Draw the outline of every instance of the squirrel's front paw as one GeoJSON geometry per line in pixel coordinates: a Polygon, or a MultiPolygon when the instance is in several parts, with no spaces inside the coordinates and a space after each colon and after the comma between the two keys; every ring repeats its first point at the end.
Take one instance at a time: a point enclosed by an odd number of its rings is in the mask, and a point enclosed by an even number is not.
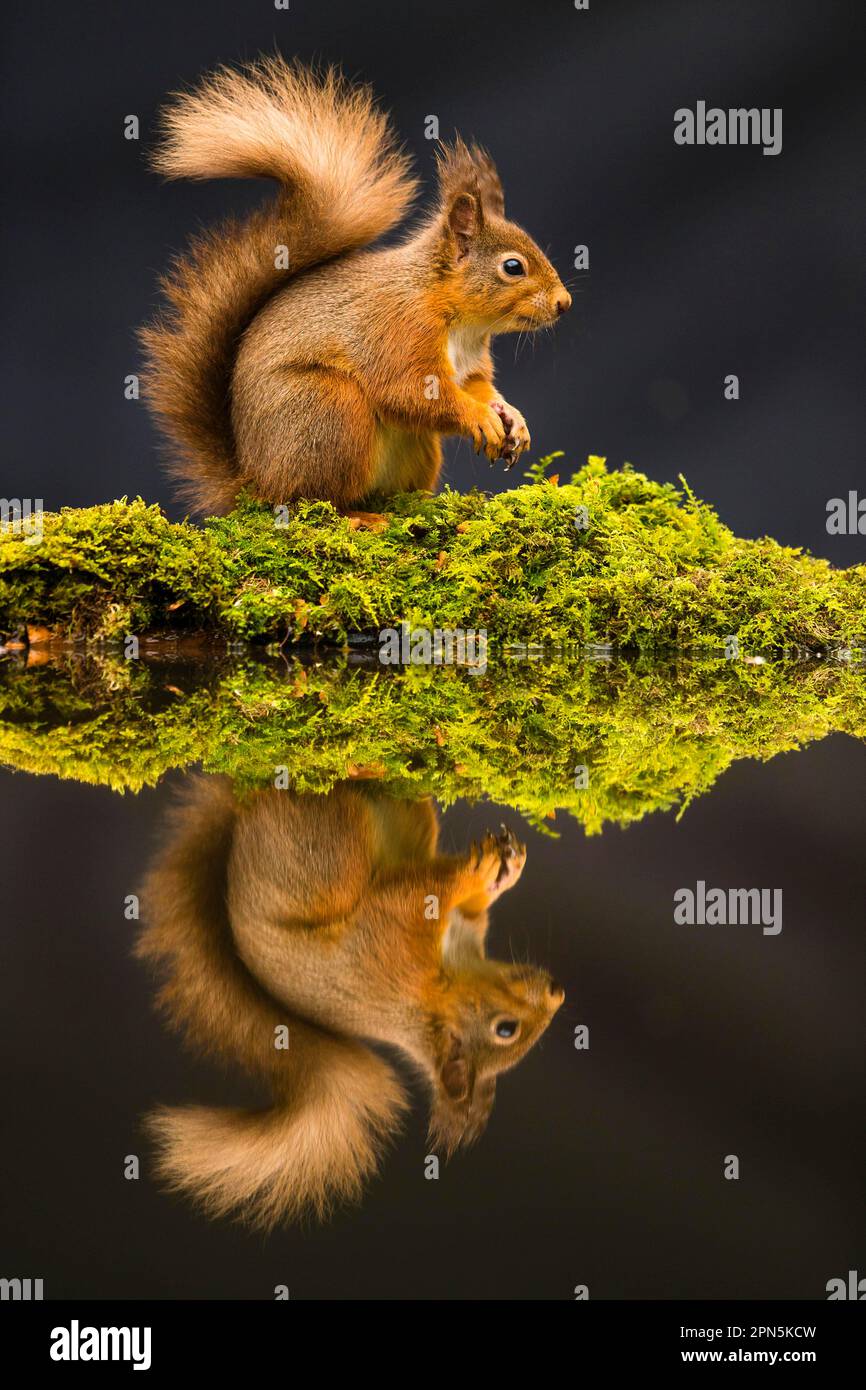
{"type": "Polygon", "coordinates": [[[469,431],[476,453],[483,453],[492,462],[501,457],[507,436],[506,426],[498,411],[491,406],[479,406],[478,414],[472,418],[469,431]]]}
{"type": "Polygon", "coordinates": [[[517,840],[514,834],[503,825],[498,835],[491,832],[486,834],[480,846],[473,845],[471,852],[473,868],[483,882],[484,889],[491,900],[512,886],[521,875],[526,859],[526,846],[517,840]]]}
{"type": "Polygon", "coordinates": [[[491,403],[493,410],[498,414],[505,428],[505,441],[499,456],[505,461],[506,471],[510,469],[530,446],[531,439],[525,419],[518,410],[506,402],[498,400],[491,403]]]}

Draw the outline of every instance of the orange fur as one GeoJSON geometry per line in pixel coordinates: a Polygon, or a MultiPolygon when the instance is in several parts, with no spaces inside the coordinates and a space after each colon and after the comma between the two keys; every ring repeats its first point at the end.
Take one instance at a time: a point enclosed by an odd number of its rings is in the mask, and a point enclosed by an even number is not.
{"type": "Polygon", "coordinates": [[[238,959],[226,906],[229,861],[238,811],[227,783],[200,779],[175,815],[168,843],[142,889],[145,923],[136,952],[161,972],[158,1006],[173,1025],[181,1028],[197,1050],[232,1061],[262,1080],[273,1094],[270,1107],[257,1111],[198,1106],[160,1107],[148,1117],[147,1128],[157,1147],[157,1174],[169,1188],[193,1197],[212,1215],[238,1214],[262,1229],[310,1213],[324,1218],[335,1201],[359,1199],[364,1179],[375,1171],[383,1142],[397,1128],[406,1103],[403,1089],[392,1069],[370,1049],[288,1013],[260,987],[238,959]],[[275,1028],[289,1025],[289,1050],[275,1048],[275,1028]]]}
{"type": "Polygon", "coordinates": [[[493,838],[464,856],[438,856],[436,815],[427,801],[405,806],[370,788],[344,785],[325,797],[264,790],[239,802],[225,781],[198,779],[141,891],[145,922],[137,952],[161,971],[160,1007],[199,1049],[230,1059],[264,1080],[272,1093],[272,1105],[258,1112],[197,1106],[159,1108],[147,1122],[157,1146],[157,1173],[171,1188],[191,1196],[213,1215],[233,1213],[266,1228],[309,1212],[323,1217],[335,1201],[357,1199],[376,1168],[383,1141],[397,1128],[407,1101],[396,1072],[373,1048],[381,1044],[397,1050],[425,1076],[431,1088],[431,1135],[445,1153],[478,1137],[490,1113],[497,1073],[516,1063],[543,1032],[562,999],[546,972],[485,959],[488,906],[520,876],[524,851],[515,841],[493,838]],[[504,1014],[515,1020],[520,1035],[503,1042],[493,1035],[493,1021],[504,1014]],[[274,1048],[275,1029],[283,1023],[289,1030],[288,1050],[274,1048]],[[432,894],[439,900],[438,918],[426,912],[432,894]]]}
{"type": "Polygon", "coordinates": [[[302,496],[323,497],[346,509],[376,492],[435,485],[441,461],[440,434],[465,435],[491,458],[515,459],[530,443],[521,413],[496,398],[488,345],[493,334],[531,329],[554,320],[571,302],[555,271],[529,236],[505,218],[502,186],[489,155],[460,141],[441,149],[438,204],[434,214],[400,246],[363,250],[401,219],[417,186],[367,88],[352,86],[332,70],[321,76],[273,57],[238,71],[222,69],[168,107],[154,167],[169,177],[270,176],[281,184],[277,200],[242,224],[232,221],[199,239],[163,282],[168,308],[142,335],[146,356],[146,393],[162,425],[181,451],[172,466],[188,501],[200,510],[228,510],[242,485],[273,504],[302,496]],[[510,254],[527,268],[519,282],[509,282],[501,267],[510,254]],[[486,391],[464,389],[471,378],[485,383],[486,391]],[[280,269],[280,247],[287,250],[288,266],[280,269]]]}

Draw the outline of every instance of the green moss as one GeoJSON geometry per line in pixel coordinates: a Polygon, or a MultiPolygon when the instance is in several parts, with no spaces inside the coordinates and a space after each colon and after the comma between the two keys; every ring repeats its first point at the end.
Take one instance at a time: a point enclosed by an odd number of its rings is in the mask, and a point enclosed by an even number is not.
{"type": "Polygon", "coordinates": [[[298,502],[280,527],[269,510],[244,499],[234,513],[201,526],[169,523],[159,510],[138,500],[45,515],[41,545],[7,532],[0,537],[0,633],[12,634],[37,623],[69,637],[111,642],[130,632],[205,629],[225,638],[283,641],[309,637],[340,645],[350,633],[374,632],[403,621],[428,627],[485,628],[492,643],[514,640],[612,644],[620,648],[714,650],[735,633],[743,650],[850,647],[863,642],[866,565],[845,570],[768,539],[739,540],[687,488],[655,483],[629,468],[611,472],[593,458],[569,483],[558,487],[542,479],[545,461],[531,470],[532,483],[495,496],[447,491],[433,498],[415,494],[393,498],[385,531],[355,530],[325,502],[298,502]],[[575,525],[585,507],[586,529],[575,525]]]}
{"type": "Polygon", "coordinates": [[[548,827],[558,811],[570,814],[591,833],[610,821],[624,826],[654,811],[686,807],[740,757],[765,759],[836,731],[866,738],[866,670],[855,662],[754,663],[713,657],[657,663],[643,659],[496,662],[481,676],[462,668],[355,666],[346,658],[307,662],[254,656],[185,664],[182,646],[174,659],[155,662],[69,655],[41,665],[0,662],[0,759],[11,768],[132,790],[154,783],[170,770],[199,766],[250,785],[273,782],[277,767],[287,769],[289,786],[322,792],[349,776],[377,776],[397,795],[433,794],[446,804],[461,796],[511,805],[537,825],[548,827]],[[580,766],[588,768],[588,787],[578,787],[580,766]]]}
{"type": "Polygon", "coordinates": [[[324,791],[347,776],[377,776],[398,795],[485,798],[510,805],[541,826],[566,811],[592,832],[609,820],[624,825],[654,810],[685,807],[739,757],[766,758],[835,731],[866,737],[866,676],[861,662],[866,566],[842,570],[772,540],[738,540],[690,490],[652,482],[628,468],[611,473],[594,458],[567,484],[555,487],[537,464],[528,485],[491,498],[480,493],[398,496],[382,532],[355,530],[325,502],[298,503],[278,527],[270,511],[245,499],[230,516],[200,526],[171,524],[157,508],[136,501],[47,515],[40,544],[8,531],[0,537],[0,633],[15,634],[31,623],[87,645],[41,648],[0,661],[0,757],[8,767],[137,791],[171,771],[199,765],[252,785],[272,781],[279,766],[296,789],[324,791]],[[275,644],[304,638],[343,647],[351,634],[374,633],[403,621],[428,628],[487,629],[491,648],[486,674],[457,667],[386,668],[350,657],[283,659],[275,644]],[[723,660],[718,652],[732,634],[741,653],[833,652],[835,660],[723,660]],[[125,662],[113,646],[130,631],[141,637],[141,660],[125,662]],[[544,660],[513,660],[517,642],[543,644],[544,660]],[[175,650],[165,637],[201,633],[195,661],[186,638],[175,650]],[[588,660],[580,652],[616,648],[614,660],[588,660]],[[265,649],[237,649],[238,638],[272,643],[265,649]]]}

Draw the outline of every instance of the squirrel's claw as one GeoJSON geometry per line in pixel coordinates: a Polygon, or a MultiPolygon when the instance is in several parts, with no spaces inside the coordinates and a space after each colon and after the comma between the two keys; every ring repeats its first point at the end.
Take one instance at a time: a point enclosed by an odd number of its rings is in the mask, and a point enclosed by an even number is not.
{"type": "Polygon", "coordinates": [[[483,888],[492,901],[520,877],[526,858],[526,848],[504,824],[498,833],[488,830],[479,844],[473,840],[468,855],[468,861],[473,874],[479,875],[483,883],[483,888]]]}
{"type": "Polygon", "coordinates": [[[508,857],[512,857],[521,851],[522,846],[513,831],[503,823],[500,828],[500,833],[499,840],[502,846],[504,854],[508,857]]]}
{"type": "Polygon", "coordinates": [[[505,465],[505,471],[510,471],[530,445],[530,436],[524,420],[515,409],[500,401],[495,401],[490,404],[502,422],[506,435],[499,452],[499,457],[505,465]]]}

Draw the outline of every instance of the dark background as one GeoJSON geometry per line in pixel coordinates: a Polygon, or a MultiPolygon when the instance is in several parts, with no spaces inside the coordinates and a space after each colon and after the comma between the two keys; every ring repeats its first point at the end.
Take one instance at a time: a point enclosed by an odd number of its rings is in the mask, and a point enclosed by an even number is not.
{"type": "MultiPolygon", "coordinates": [[[[373,83],[427,177],[433,149],[423,136],[425,115],[438,114],[443,137],[457,128],[489,145],[503,173],[510,208],[572,279],[574,245],[588,244],[591,260],[571,316],[514,361],[514,339],[498,341],[502,390],[527,415],[536,451],[567,450],[566,468],[595,452],[667,480],[682,472],[738,532],[809,546],[840,564],[864,557],[864,539],[827,536],[826,501],[864,484],[862,449],[863,214],[862,15],[855,4],[793,0],[596,0],[582,13],[568,0],[446,0],[415,6],[384,0],[293,0],[287,13],[265,0],[152,0],[140,5],[20,3],[7,7],[2,83],[7,219],[3,252],[6,419],[0,494],[43,498],[47,509],[140,493],[150,500],[170,500],[145,405],[123,399],[124,377],[139,365],[133,331],[155,307],[157,275],[195,227],[263,197],[266,187],[246,184],[164,185],[144,167],[156,112],[167,93],[221,62],[250,58],[277,44],[285,54],[333,60],[373,83]],[[783,107],[783,153],[766,158],[757,147],[676,147],[673,112],[700,99],[713,106],[783,107]],[[724,401],[723,378],[730,372],[740,377],[741,400],[724,401]],[[124,116],[140,116],[141,142],[124,140],[124,116]]],[[[463,443],[453,445],[447,477],[457,486],[507,484],[463,443]]]]}
{"type": "MultiPolygon", "coordinates": [[[[862,1209],[862,1058],[864,749],[837,735],[801,753],[736,767],[677,824],[669,814],[586,841],[572,825],[555,844],[532,834],[525,878],[496,910],[493,945],[546,963],[568,988],[568,1000],[542,1045],[502,1084],[488,1135],[433,1183],[423,1181],[424,1131],[419,1110],[360,1207],[325,1228],[261,1238],[203,1220],[142,1182],[122,1180],[123,1155],[146,1150],[135,1126],[156,1100],[244,1101],[245,1087],[192,1060],[152,1017],[147,975],[130,957],[131,928],[121,915],[163,823],[170,787],[122,799],[106,790],[3,773],[1,778],[2,1274],[46,1278],[46,1296],[267,1297],[283,1282],[295,1297],[566,1297],[583,1281],[593,1297],[825,1297],[826,1280],[866,1266],[862,1209]],[[752,928],[675,928],[671,895],[700,877],[711,883],[783,887],[786,925],[777,939],[752,928]],[[722,1180],[723,1155],[735,1151],[743,1164],[739,1183],[722,1180]],[[576,1023],[591,1025],[591,1052],[573,1050],[576,1023]]],[[[563,447],[576,467],[590,451],[672,480],[680,470],[740,533],[808,545],[842,564],[864,558],[864,539],[826,536],[825,501],[863,483],[858,368],[862,347],[862,59],[854,5],[748,2],[522,4],[291,3],[151,3],[15,6],[7,13],[2,95],[6,142],[4,278],[6,433],[0,493],[43,497],[48,508],[135,493],[169,502],[145,406],[123,400],[123,377],[137,366],[133,330],[153,309],[157,274],[195,225],[257,199],[249,185],[163,186],[143,168],[144,150],[164,93],[213,66],[279,44],[285,53],[334,59],[374,83],[427,172],[426,114],[487,143],[500,164],[512,209],[569,276],[573,246],[588,243],[592,264],[569,318],[515,362],[507,339],[497,349],[503,392],[527,414],[538,453],[563,447]],[[783,152],[675,146],[672,112],[697,102],[784,108],[783,152]],[[142,142],[122,139],[126,114],[141,116],[142,142]],[[726,373],[740,375],[741,401],[722,399],[726,373]]],[[[460,846],[499,811],[458,806],[446,816],[444,839],[460,846]]],[[[456,486],[505,484],[460,444],[447,474],[456,486]]]]}

